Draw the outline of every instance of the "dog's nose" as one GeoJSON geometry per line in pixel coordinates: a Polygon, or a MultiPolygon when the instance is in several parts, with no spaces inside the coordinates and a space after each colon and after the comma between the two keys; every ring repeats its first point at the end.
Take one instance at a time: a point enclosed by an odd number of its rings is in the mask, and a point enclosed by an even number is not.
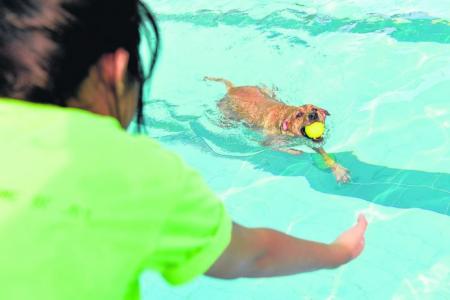
{"type": "Polygon", "coordinates": [[[314,121],[318,120],[318,115],[316,111],[309,113],[308,118],[309,121],[314,121]]]}

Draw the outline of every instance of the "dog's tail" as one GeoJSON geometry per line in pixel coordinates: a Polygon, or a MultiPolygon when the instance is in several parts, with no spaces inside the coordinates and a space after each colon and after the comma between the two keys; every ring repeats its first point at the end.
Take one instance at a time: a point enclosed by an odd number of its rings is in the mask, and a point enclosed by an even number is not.
{"type": "Polygon", "coordinates": [[[228,90],[229,90],[234,87],[231,81],[221,78],[220,78],[205,76],[204,79],[205,80],[220,82],[224,83],[227,89],[228,90]]]}

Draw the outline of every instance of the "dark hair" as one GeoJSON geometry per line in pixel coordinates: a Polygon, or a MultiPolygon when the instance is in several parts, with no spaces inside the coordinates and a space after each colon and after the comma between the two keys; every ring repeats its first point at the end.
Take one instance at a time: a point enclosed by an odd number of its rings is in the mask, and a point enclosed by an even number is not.
{"type": "Polygon", "coordinates": [[[88,74],[89,68],[96,63],[103,54],[113,52],[119,48],[127,50],[130,55],[128,74],[141,83],[137,114],[139,128],[144,122],[142,93],[144,81],[151,77],[158,56],[159,38],[157,25],[149,9],[140,0],[0,0],[0,96],[22,98],[34,102],[66,106],[66,101],[75,94],[82,81],[88,74]],[[142,31],[148,40],[152,56],[148,71],[144,70],[139,52],[142,31]]]}

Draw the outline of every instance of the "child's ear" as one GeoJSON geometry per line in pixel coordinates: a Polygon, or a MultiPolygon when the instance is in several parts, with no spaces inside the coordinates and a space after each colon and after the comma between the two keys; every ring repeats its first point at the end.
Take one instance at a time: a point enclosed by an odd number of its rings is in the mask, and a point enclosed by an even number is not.
{"type": "Polygon", "coordinates": [[[115,90],[116,94],[121,95],[124,93],[125,88],[127,71],[129,62],[129,53],[125,50],[119,47],[115,52],[104,54],[100,59],[100,68],[102,76],[105,82],[111,87],[115,90]]]}

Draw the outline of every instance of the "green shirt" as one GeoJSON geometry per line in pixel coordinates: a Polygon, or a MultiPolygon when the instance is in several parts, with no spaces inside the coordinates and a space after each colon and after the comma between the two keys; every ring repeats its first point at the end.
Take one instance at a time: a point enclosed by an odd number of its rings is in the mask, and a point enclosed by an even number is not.
{"type": "Polygon", "coordinates": [[[127,134],[115,119],[95,115],[81,110],[34,104],[14,100],[0,99],[0,300],[43,299],[84,299],[138,299],[138,281],[140,273],[147,269],[157,270],[171,284],[181,284],[205,272],[222,253],[230,241],[231,222],[222,204],[206,186],[198,174],[190,169],[177,157],[147,137],[134,137],[127,134]]]}

